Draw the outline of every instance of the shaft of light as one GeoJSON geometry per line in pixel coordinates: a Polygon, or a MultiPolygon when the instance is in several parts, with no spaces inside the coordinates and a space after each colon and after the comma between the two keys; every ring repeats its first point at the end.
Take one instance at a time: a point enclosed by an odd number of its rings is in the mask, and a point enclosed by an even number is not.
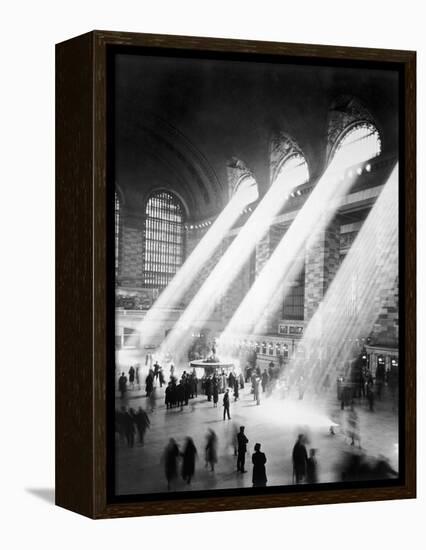
{"type": "Polygon", "coordinates": [[[231,341],[235,339],[235,335],[251,333],[261,317],[277,294],[281,303],[284,297],[277,292],[285,290],[285,282],[290,283],[296,276],[302,266],[302,261],[301,257],[309,243],[325,228],[339,207],[341,200],[353,184],[353,177],[343,177],[347,168],[370,159],[376,153],[369,147],[360,148],[358,143],[352,144],[338,152],[335,158],[317,183],[314,189],[274,251],[222,334],[221,342],[231,341]]]}
{"type": "Polygon", "coordinates": [[[248,220],[228,248],[182,315],[176,325],[163,342],[160,349],[160,355],[179,348],[182,350],[188,342],[188,334],[193,324],[201,319],[206,319],[214,309],[219,300],[229,287],[236,277],[244,264],[248,259],[256,244],[266,233],[273,218],[282,208],[293,189],[306,181],[306,166],[302,164],[290,163],[288,167],[284,167],[276,181],[272,185],[248,220]]]}
{"type": "Polygon", "coordinates": [[[346,364],[353,355],[354,351],[350,343],[369,335],[390,292],[394,291],[398,273],[398,167],[397,164],[369,214],[331,284],[324,298],[308,325],[300,345],[305,351],[305,358],[293,358],[288,367],[288,371],[293,384],[302,374],[311,388],[320,388],[328,373],[340,365],[346,364]]]}
{"type": "Polygon", "coordinates": [[[234,194],[224,209],[167,286],[160,295],[153,305],[147,312],[137,329],[134,338],[141,339],[143,343],[150,344],[157,333],[164,333],[164,328],[161,319],[161,310],[173,308],[177,306],[196,279],[205,263],[209,260],[221,244],[225,236],[238,218],[242,210],[257,199],[257,184],[252,177],[250,183],[234,194]]]}

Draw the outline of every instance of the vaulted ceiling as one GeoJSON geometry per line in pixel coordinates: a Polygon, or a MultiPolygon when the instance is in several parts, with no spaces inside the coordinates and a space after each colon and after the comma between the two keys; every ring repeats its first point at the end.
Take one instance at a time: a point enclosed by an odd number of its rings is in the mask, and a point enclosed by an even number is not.
{"type": "Polygon", "coordinates": [[[270,177],[269,147],[273,134],[285,132],[297,141],[307,160],[311,176],[320,175],[326,161],[328,126],[335,113],[354,98],[370,112],[381,134],[384,153],[396,151],[398,131],[398,72],[375,69],[293,65],[271,63],[173,57],[161,57],[119,54],[116,63],[116,180],[124,196],[127,207],[142,210],[148,194],[157,189],[169,189],[178,194],[186,206],[191,220],[217,214],[228,199],[227,162],[233,157],[242,160],[253,173],[262,193],[268,188],[270,177]]]}

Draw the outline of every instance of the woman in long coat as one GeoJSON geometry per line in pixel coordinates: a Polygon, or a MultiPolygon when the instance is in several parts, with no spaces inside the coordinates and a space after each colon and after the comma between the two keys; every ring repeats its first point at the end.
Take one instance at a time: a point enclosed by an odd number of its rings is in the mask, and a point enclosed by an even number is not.
{"type": "Polygon", "coordinates": [[[253,473],[252,477],[253,487],[265,487],[267,483],[265,464],[267,460],[265,454],[260,451],[261,445],[257,442],[254,448],[255,451],[252,456],[253,469],[253,473]]]}
{"type": "Polygon", "coordinates": [[[183,459],[182,468],[182,477],[189,485],[194,474],[195,470],[195,462],[197,455],[197,450],[193,441],[191,437],[187,437],[186,441],[186,445],[184,450],[182,454],[183,459]]]}

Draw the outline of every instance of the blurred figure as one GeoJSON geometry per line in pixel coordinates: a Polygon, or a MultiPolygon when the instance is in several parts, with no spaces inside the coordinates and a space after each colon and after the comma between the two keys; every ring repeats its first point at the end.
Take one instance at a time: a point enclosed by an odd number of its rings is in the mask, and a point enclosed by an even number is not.
{"type": "Polygon", "coordinates": [[[132,414],[123,407],[122,410],[122,417],[123,429],[127,444],[130,448],[134,446],[134,439],[135,427],[132,414]]]}
{"type": "Polygon", "coordinates": [[[195,461],[197,457],[197,450],[193,441],[191,437],[186,437],[186,443],[185,448],[182,454],[183,459],[182,470],[182,476],[183,480],[190,484],[195,471],[195,461]]]}
{"type": "Polygon", "coordinates": [[[309,458],[307,459],[306,470],[306,477],[307,483],[317,483],[318,481],[317,468],[316,449],[312,448],[311,447],[309,454],[309,458]]]}
{"type": "Polygon", "coordinates": [[[239,382],[237,378],[235,378],[234,381],[234,399],[236,402],[239,398],[239,382]]]}
{"type": "Polygon", "coordinates": [[[388,458],[380,454],[374,467],[374,473],[376,479],[386,479],[393,478],[398,476],[398,472],[393,469],[390,464],[388,458]]]}
{"type": "Polygon", "coordinates": [[[306,448],[304,444],[304,434],[299,434],[298,438],[293,448],[292,456],[293,464],[293,474],[296,484],[302,483],[305,478],[306,474],[307,457],[308,459],[306,448]]]}
{"type": "Polygon", "coordinates": [[[121,394],[121,399],[124,399],[127,388],[127,378],[124,373],[123,371],[118,381],[118,387],[121,394]]]}
{"type": "Polygon", "coordinates": [[[367,383],[366,393],[370,412],[374,412],[374,403],[375,399],[374,392],[374,384],[372,378],[370,378],[367,383]]]}
{"type": "Polygon", "coordinates": [[[145,386],[146,396],[149,397],[153,389],[154,377],[152,371],[150,371],[146,378],[145,382],[145,386]]]}
{"type": "Polygon", "coordinates": [[[125,441],[125,439],[124,422],[123,417],[126,411],[125,407],[121,407],[121,410],[116,410],[115,413],[115,432],[118,434],[120,443],[125,441]]]}
{"type": "Polygon", "coordinates": [[[134,388],[135,374],[135,370],[133,366],[131,366],[128,372],[129,378],[129,383],[132,389],[134,388]]]}
{"type": "Polygon", "coordinates": [[[306,383],[303,375],[301,375],[298,382],[298,398],[299,400],[303,400],[304,395],[306,387],[306,383]]]}
{"type": "Polygon", "coordinates": [[[140,366],[138,365],[136,366],[135,375],[137,388],[140,389],[140,372],[139,374],[140,366]]]}
{"type": "Polygon", "coordinates": [[[385,382],[385,372],[386,372],[384,360],[383,361],[383,362],[379,360],[380,361],[377,366],[376,371],[376,381],[377,397],[380,401],[382,397],[382,393],[385,382]]]}
{"type": "Polygon", "coordinates": [[[208,376],[205,381],[205,393],[207,397],[208,401],[211,401],[212,391],[212,380],[210,376],[208,376]]]}
{"type": "Polygon", "coordinates": [[[230,414],[230,404],[229,393],[229,389],[226,389],[223,399],[223,405],[224,409],[223,416],[223,420],[225,420],[225,416],[227,415],[229,421],[231,419],[230,414]]]}
{"type": "Polygon", "coordinates": [[[183,382],[182,383],[182,379],[176,387],[176,391],[177,405],[180,406],[180,410],[182,411],[185,400],[185,390],[183,382]]]}
{"type": "Polygon", "coordinates": [[[207,436],[207,442],[205,450],[206,468],[209,464],[212,472],[213,471],[217,462],[217,437],[215,433],[212,429],[209,429],[207,436]]]}
{"type": "Polygon", "coordinates": [[[156,405],[156,389],[157,388],[153,387],[149,395],[149,404],[151,412],[152,413],[154,413],[156,405]]]}
{"type": "Polygon", "coordinates": [[[387,458],[381,455],[377,458],[367,456],[366,454],[357,450],[350,452],[344,452],[341,463],[338,467],[340,471],[341,479],[344,481],[349,481],[389,479],[397,477],[398,473],[392,468],[387,458]]]}
{"type": "Polygon", "coordinates": [[[236,422],[232,422],[232,428],[230,432],[229,440],[229,444],[232,448],[234,453],[234,456],[237,456],[238,446],[238,438],[239,430],[238,426],[236,422]]]}
{"type": "Polygon", "coordinates": [[[159,375],[159,379],[160,389],[165,383],[165,381],[164,372],[162,368],[160,368],[159,375]]]}
{"type": "Polygon", "coordinates": [[[255,399],[257,405],[260,405],[260,378],[257,376],[254,377],[253,385],[253,389],[254,401],[255,399]]]}
{"type": "Polygon", "coordinates": [[[249,441],[244,432],[245,428],[244,426],[241,426],[239,432],[237,436],[238,451],[237,458],[237,471],[242,473],[246,473],[245,466],[245,457],[247,450],[247,445],[248,441],[249,441]]]}
{"type": "Polygon", "coordinates": [[[213,407],[217,407],[219,393],[218,390],[218,384],[215,379],[213,382],[213,407]]]}
{"type": "Polygon", "coordinates": [[[165,449],[163,457],[165,469],[165,474],[167,482],[167,486],[168,490],[170,490],[172,482],[176,479],[177,475],[177,462],[179,455],[179,449],[174,439],[170,438],[169,442],[165,449]]]}
{"type": "Polygon", "coordinates": [[[355,409],[355,405],[353,400],[352,400],[350,409],[348,413],[347,422],[347,434],[350,440],[352,447],[357,440],[359,448],[361,448],[360,436],[359,421],[358,415],[355,409]]]}
{"type": "Polygon", "coordinates": [[[262,448],[260,443],[256,443],[254,448],[254,452],[252,456],[253,469],[253,473],[252,478],[253,487],[265,487],[267,483],[266,471],[265,466],[267,460],[265,454],[259,450],[262,448]]]}
{"type": "Polygon", "coordinates": [[[154,377],[157,381],[159,374],[161,368],[157,360],[154,364],[154,377]]]}
{"type": "Polygon", "coordinates": [[[138,410],[134,416],[134,421],[138,432],[139,438],[139,443],[144,444],[144,439],[146,431],[150,425],[150,421],[148,416],[146,412],[139,406],[138,410]]]}
{"type": "Polygon", "coordinates": [[[268,384],[269,378],[268,374],[265,368],[264,371],[262,375],[261,383],[262,387],[262,392],[265,393],[268,384]]]}
{"type": "Polygon", "coordinates": [[[165,390],[165,399],[166,409],[172,408],[172,382],[169,382],[165,390]]]}

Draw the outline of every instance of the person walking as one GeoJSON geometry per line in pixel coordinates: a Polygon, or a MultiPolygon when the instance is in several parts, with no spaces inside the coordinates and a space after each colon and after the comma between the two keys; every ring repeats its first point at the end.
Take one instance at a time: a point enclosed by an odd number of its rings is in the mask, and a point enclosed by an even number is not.
{"type": "Polygon", "coordinates": [[[306,472],[306,477],[307,483],[317,483],[318,481],[317,468],[316,449],[312,448],[311,447],[309,454],[309,458],[307,459],[306,472]]]}
{"type": "Polygon", "coordinates": [[[179,449],[174,439],[170,438],[169,442],[165,449],[163,458],[164,460],[165,474],[167,482],[167,487],[170,491],[171,485],[177,476],[177,461],[180,454],[179,449]]]}
{"type": "Polygon", "coordinates": [[[247,445],[248,441],[249,441],[244,432],[245,428],[244,426],[241,426],[239,432],[237,436],[237,471],[242,473],[246,473],[245,466],[245,457],[247,450],[247,445]]]}
{"type": "Polygon", "coordinates": [[[213,407],[217,407],[218,400],[219,394],[218,388],[218,384],[216,380],[213,380],[213,407]]]}
{"type": "Polygon", "coordinates": [[[208,401],[211,401],[212,391],[212,380],[210,376],[208,376],[205,381],[205,391],[207,398],[208,401]]]}
{"type": "Polygon", "coordinates": [[[123,371],[118,381],[118,387],[121,395],[121,399],[124,399],[125,397],[126,392],[127,388],[127,378],[124,373],[123,371]]]}
{"type": "Polygon", "coordinates": [[[303,434],[299,434],[298,438],[293,448],[292,456],[293,466],[293,473],[295,480],[296,484],[301,483],[304,479],[306,475],[307,451],[304,442],[305,439],[303,434]]]}
{"type": "Polygon", "coordinates": [[[185,448],[182,454],[183,459],[182,468],[182,476],[183,480],[190,484],[195,471],[195,461],[197,457],[197,450],[193,441],[191,437],[186,437],[186,443],[185,448]]]}
{"type": "Polygon", "coordinates": [[[132,408],[128,411],[124,410],[123,415],[123,424],[124,432],[126,439],[128,447],[130,448],[134,447],[134,435],[135,431],[134,418],[132,412],[132,408]]]}
{"type": "Polygon", "coordinates": [[[262,393],[264,393],[266,392],[267,384],[268,386],[269,377],[267,372],[265,368],[264,371],[262,375],[261,382],[262,389],[262,393]]]}
{"type": "Polygon", "coordinates": [[[212,429],[209,429],[207,436],[207,442],[205,450],[206,468],[209,464],[211,471],[214,471],[215,465],[217,462],[217,437],[215,433],[212,429]]]}
{"type": "Polygon", "coordinates": [[[226,416],[227,416],[229,421],[231,419],[230,414],[230,404],[229,393],[229,389],[226,389],[223,399],[223,404],[224,410],[223,415],[223,419],[224,421],[226,416]]]}
{"type": "Polygon", "coordinates": [[[267,483],[266,470],[265,465],[267,460],[265,454],[259,450],[261,449],[261,443],[256,443],[254,448],[254,452],[252,456],[253,470],[252,479],[253,487],[265,487],[267,483]]]}
{"type": "Polygon", "coordinates": [[[154,413],[156,406],[156,389],[157,388],[153,387],[150,393],[148,398],[150,407],[151,413],[154,413]]]}
{"type": "Polygon", "coordinates": [[[234,401],[237,401],[239,398],[239,382],[237,378],[235,378],[234,381],[234,401]]]}
{"type": "Polygon", "coordinates": [[[132,389],[134,388],[135,374],[135,370],[133,366],[131,366],[128,372],[129,378],[129,383],[132,389]]]}
{"type": "Polygon", "coordinates": [[[150,371],[146,378],[145,382],[145,386],[146,396],[149,397],[153,389],[154,385],[154,377],[151,371],[150,371]]]}
{"type": "Polygon", "coordinates": [[[254,380],[254,400],[255,400],[257,405],[260,405],[260,378],[256,376],[254,380]]]}
{"type": "Polygon", "coordinates": [[[139,437],[139,442],[142,446],[144,443],[144,439],[146,431],[150,425],[150,421],[148,416],[146,412],[140,406],[134,416],[134,420],[139,437]]]}
{"type": "Polygon", "coordinates": [[[352,400],[350,409],[348,413],[347,422],[347,434],[351,442],[351,446],[355,445],[356,440],[360,449],[361,447],[361,440],[359,424],[359,420],[357,412],[355,409],[355,404],[353,400],[352,400]]]}

